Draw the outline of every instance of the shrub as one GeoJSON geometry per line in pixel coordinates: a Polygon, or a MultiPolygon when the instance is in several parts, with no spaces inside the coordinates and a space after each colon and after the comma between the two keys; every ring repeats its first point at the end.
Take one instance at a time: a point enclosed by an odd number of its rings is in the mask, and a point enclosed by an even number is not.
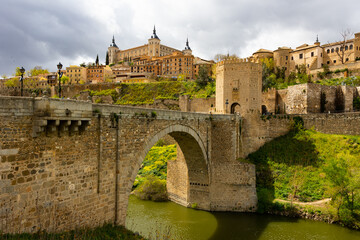
{"type": "Polygon", "coordinates": [[[166,180],[162,180],[154,176],[147,176],[145,180],[134,192],[135,196],[143,200],[162,201],[167,201],[168,197],[167,196],[166,184],[166,180]]]}

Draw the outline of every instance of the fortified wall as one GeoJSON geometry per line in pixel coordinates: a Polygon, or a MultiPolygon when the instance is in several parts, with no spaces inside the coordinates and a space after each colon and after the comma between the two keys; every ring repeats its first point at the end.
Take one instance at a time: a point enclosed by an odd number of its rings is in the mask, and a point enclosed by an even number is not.
{"type": "Polygon", "coordinates": [[[273,114],[275,113],[280,114],[301,114],[318,113],[351,112],[360,110],[360,109],[356,109],[354,99],[360,97],[360,87],[354,87],[345,85],[343,86],[329,86],[310,83],[306,83],[287,87],[287,89],[278,90],[272,89],[262,93],[262,113],[264,114],[268,113],[273,114]]]}

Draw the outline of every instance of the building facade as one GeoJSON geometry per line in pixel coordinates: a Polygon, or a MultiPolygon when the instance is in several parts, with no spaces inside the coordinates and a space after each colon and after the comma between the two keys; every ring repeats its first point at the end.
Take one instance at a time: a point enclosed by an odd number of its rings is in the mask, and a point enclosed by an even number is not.
{"type": "Polygon", "coordinates": [[[321,45],[317,37],[315,44],[312,45],[304,44],[293,49],[286,47],[280,47],[274,51],[264,49],[260,49],[251,56],[256,61],[265,58],[274,58],[274,66],[285,69],[286,76],[291,72],[295,71],[297,66],[304,65],[308,73],[313,70],[320,69],[325,65],[332,66],[340,65],[349,63],[353,63],[360,60],[360,33],[356,33],[352,39],[321,45]]]}
{"type": "Polygon", "coordinates": [[[109,59],[109,64],[113,64],[125,61],[131,61],[135,58],[144,57],[144,56],[153,57],[160,57],[172,54],[174,52],[179,50],[161,44],[161,40],[157,35],[155,25],[152,36],[148,39],[148,43],[142,46],[138,46],[133,48],[122,50],[121,51],[115,42],[115,38],[112,39],[112,43],[108,49],[109,59]]]}
{"type": "MultiPolygon", "coordinates": [[[[113,38],[112,43],[108,49],[109,59],[110,64],[115,64],[119,65],[130,61],[130,73],[149,73],[156,76],[161,76],[173,78],[183,75],[188,79],[192,79],[195,77],[194,72],[194,57],[187,38],[184,50],[179,50],[161,44],[161,39],[157,36],[155,26],[153,32],[153,33],[149,39],[147,44],[129,49],[122,50],[116,45],[114,37],[113,38]]],[[[121,72],[122,76],[127,73],[121,72]]]]}
{"type": "Polygon", "coordinates": [[[67,67],[66,70],[66,76],[69,77],[69,82],[70,84],[79,83],[83,83],[87,82],[87,70],[85,67],[81,67],[74,65],[70,65],[70,67],[67,67]]]}

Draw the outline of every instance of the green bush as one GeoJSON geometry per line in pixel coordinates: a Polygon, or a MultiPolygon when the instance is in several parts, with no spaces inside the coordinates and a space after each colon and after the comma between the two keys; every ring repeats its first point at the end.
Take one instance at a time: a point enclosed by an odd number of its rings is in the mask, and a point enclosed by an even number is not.
{"type": "Polygon", "coordinates": [[[162,201],[166,201],[167,199],[166,180],[159,179],[158,177],[149,175],[151,176],[146,177],[145,181],[138,187],[136,189],[134,192],[135,196],[143,200],[162,201]]]}

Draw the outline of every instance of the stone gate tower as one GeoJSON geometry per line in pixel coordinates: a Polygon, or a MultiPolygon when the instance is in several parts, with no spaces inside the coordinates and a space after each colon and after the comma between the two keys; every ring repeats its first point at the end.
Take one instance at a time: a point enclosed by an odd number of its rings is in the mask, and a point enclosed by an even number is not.
{"type": "Polygon", "coordinates": [[[233,59],[231,60],[225,60],[217,63],[216,72],[216,113],[222,114],[227,113],[238,113],[242,116],[254,113],[260,113],[261,109],[262,73],[262,69],[261,64],[252,62],[248,59],[233,59]]]}

